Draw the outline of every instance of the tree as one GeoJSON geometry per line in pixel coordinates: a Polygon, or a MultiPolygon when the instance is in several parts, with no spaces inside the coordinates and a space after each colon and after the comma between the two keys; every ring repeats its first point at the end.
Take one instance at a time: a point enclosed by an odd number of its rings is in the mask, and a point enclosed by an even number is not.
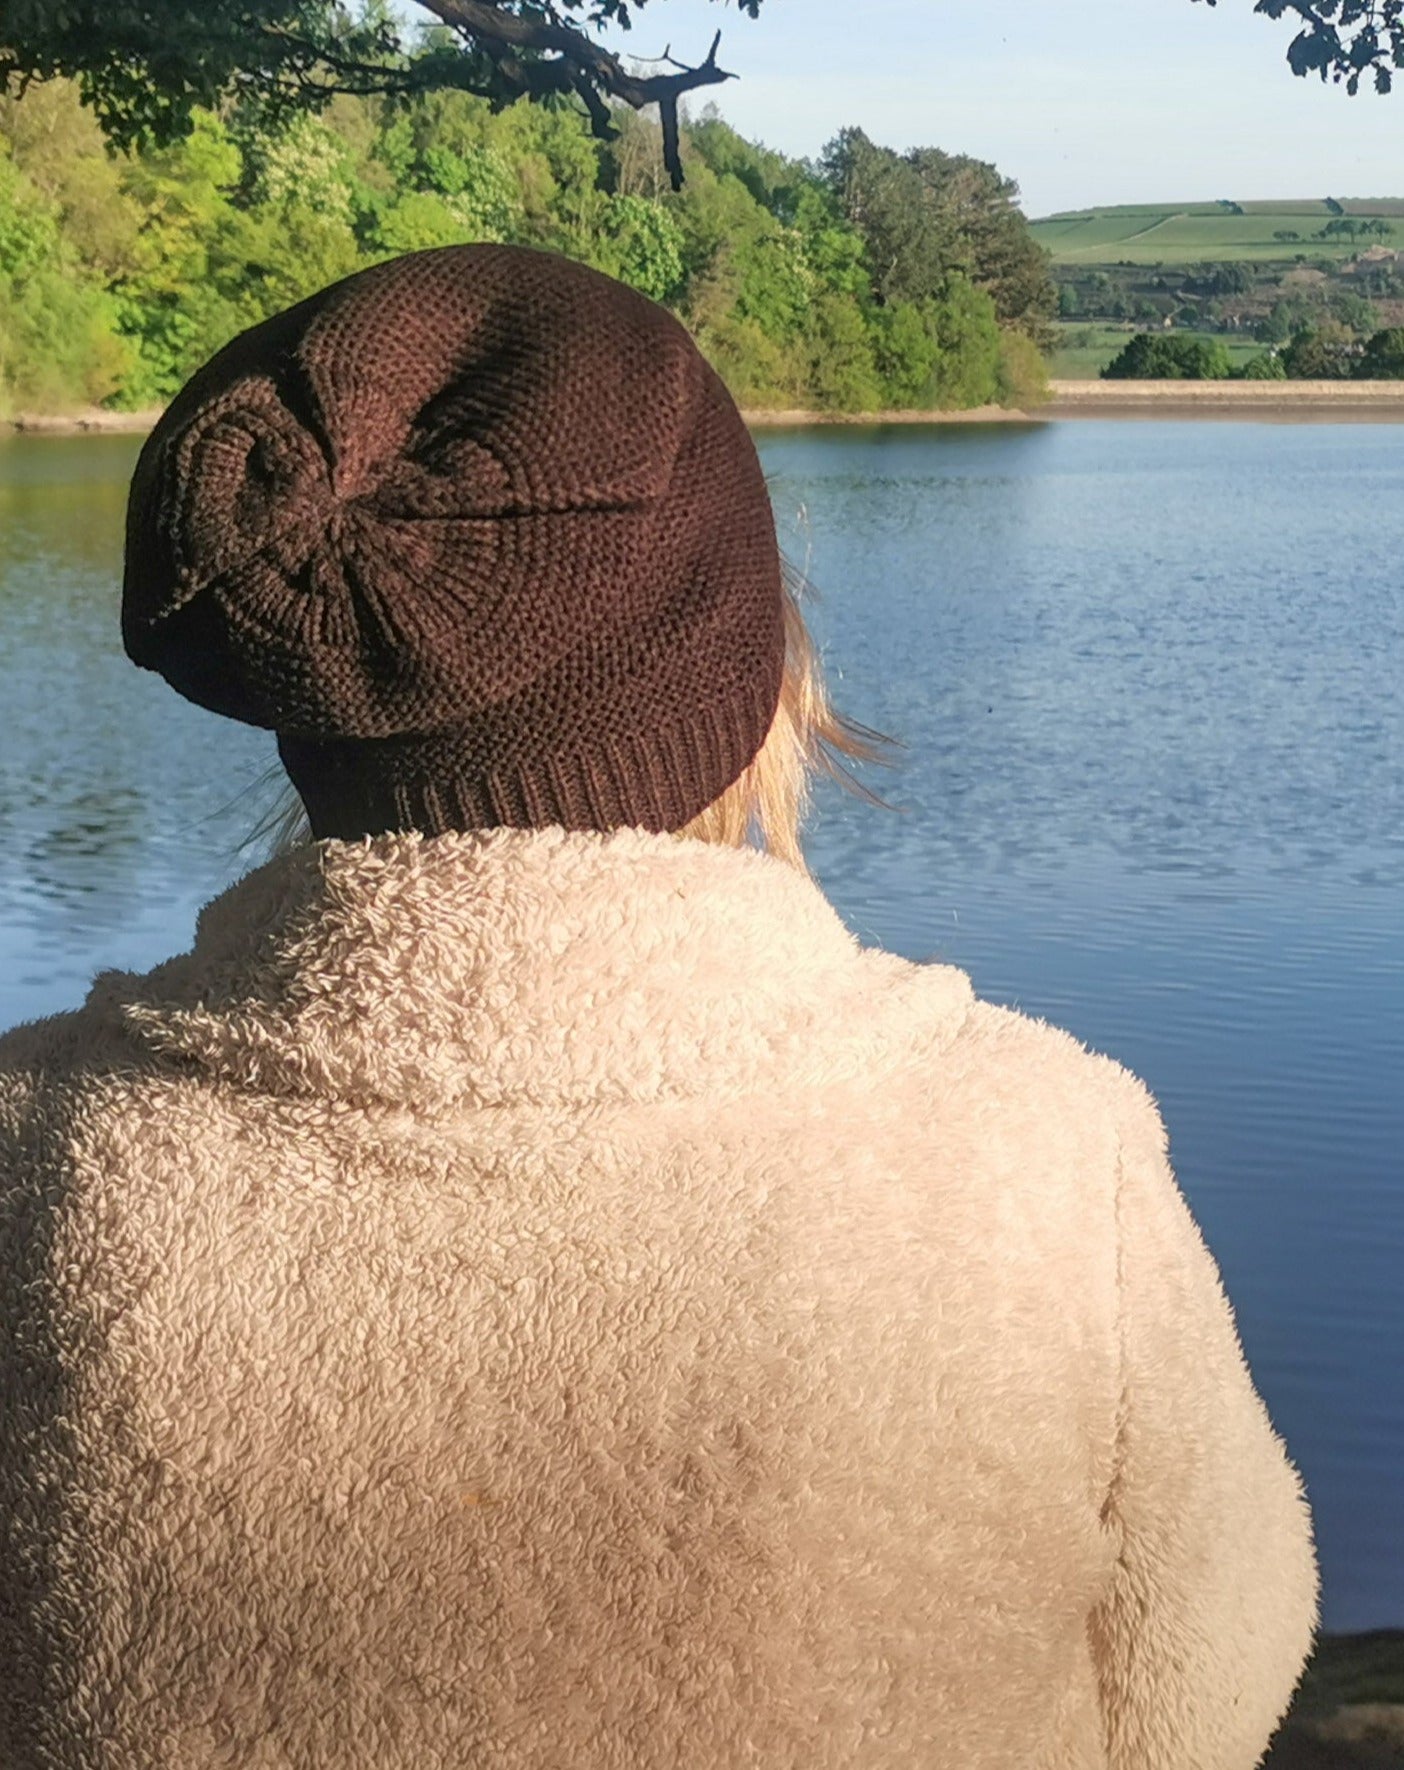
{"type": "Polygon", "coordinates": [[[1235,372],[1232,378],[1252,381],[1265,380],[1281,381],[1287,379],[1286,370],[1279,355],[1271,350],[1254,354],[1235,372]]]}
{"type": "Polygon", "coordinates": [[[1349,290],[1344,290],[1332,295],[1329,304],[1330,315],[1358,335],[1367,336],[1377,331],[1380,325],[1380,313],[1369,300],[1349,290]]]}
{"type": "MultiPolygon", "coordinates": [[[[1324,81],[1344,82],[1351,97],[1358,92],[1363,78],[1370,76],[1378,93],[1385,94],[1392,90],[1395,70],[1404,67],[1404,7],[1396,0],[1256,0],[1255,10],[1273,19],[1289,18],[1301,25],[1286,54],[1293,73],[1301,77],[1316,73],[1324,81]]],[[[1219,0],[1205,0],[1214,7],[1219,0]]]]}
{"type": "Polygon", "coordinates": [[[846,128],[825,147],[819,164],[842,215],[864,240],[872,274],[873,294],[879,303],[920,302],[941,295],[949,275],[963,263],[964,253],[952,215],[930,200],[917,169],[907,157],[873,143],[860,128],[846,128]]]}
{"type": "Polygon", "coordinates": [[[1404,328],[1393,327],[1376,332],[1368,341],[1356,366],[1357,377],[1364,379],[1404,379],[1404,328]]]}
{"type": "Polygon", "coordinates": [[[101,284],[84,270],[63,232],[61,211],[15,166],[6,141],[0,137],[0,408],[17,399],[45,406],[74,396],[95,401],[110,396],[120,385],[130,361],[130,348],[117,336],[115,304],[101,284]]]}
{"type": "Polygon", "coordinates": [[[999,323],[1022,330],[1043,344],[1059,299],[1049,254],[1035,241],[1017,201],[1019,188],[990,164],[927,147],[901,154],[873,143],[861,129],[848,128],[826,146],[819,164],[840,211],[865,242],[878,303],[943,301],[954,276],[963,277],[991,298],[999,323]]]}
{"type": "MultiPolygon", "coordinates": [[[[675,190],[682,187],[678,105],[686,93],[733,77],[717,65],[720,30],[702,62],[690,68],[663,52],[669,71],[639,74],[598,42],[588,28],[612,22],[629,29],[649,0],[420,0],[442,28],[422,35],[385,0],[368,0],[354,18],[343,0],[241,0],[239,7],[194,0],[0,0],[0,92],[63,74],[74,79],[108,136],[121,146],[169,142],[190,132],[195,113],[236,98],[272,116],[323,108],[336,93],[403,97],[440,89],[472,93],[500,108],[521,98],[582,103],[600,140],[615,136],[611,105],[659,106],[663,155],[675,190]]],[[[763,0],[735,0],[739,11],[756,18],[763,0]]]]}
{"type": "Polygon", "coordinates": [[[1299,330],[1282,352],[1282,362],[1288,377],[1294,379],[1343,379],[1352,377],[1361,358],[1359,343],[1354,333],[1342,322],[1328,318],[1316,325],[1299,330]]]}
{"type": "Polygon", "coordinates": [[[1230,371],[1230,361],[1226,348],[1217,340],[1157,334],[1136,334],[1102,374],[1103,379],[1226,379],[1230,371]]]}
{"type": "Polygon", "coordinates": [[[1276,300],[1269,313],[1254,326],[1254,336],[1260,342],[1270,345],[1285,345],[1297,331],[1313,325],[1322,317],[1323,305],[1320,299],[1296,292],[1276,300]]]}
{"type": "Polygon", "coordinates": [[[920,177],[926,197],[939,211],[949,216],[964,255],[963,267],[977,287],[991,295],[1000,324],[1019,328],[1041,342],[1052,344],[1048,326],[1057,305],[1057,287],[1051,274],[1051,255],[1034,239],[1018,201],[1020,187],[987,162],[927,147],[912,150],[908,157],[920,177]]]}

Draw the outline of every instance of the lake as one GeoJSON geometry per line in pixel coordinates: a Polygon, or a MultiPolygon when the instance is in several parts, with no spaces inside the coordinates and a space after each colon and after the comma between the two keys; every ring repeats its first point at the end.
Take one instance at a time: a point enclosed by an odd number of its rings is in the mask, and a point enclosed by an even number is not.
{"type": "MultiPolygon", "coordinates": [[[[893,810],[822,790],[810,847],[817,876],[864,941],[968,968],[980,993],[1063,1025],[1143,1074],[1163,1106],[1178,1176],[1223,1272],[1257,1382],[1311,1490],[1325,1579],[1325,1625],[1333,1631],[1404,1625],[1404,710],[1404,426],[1081,422],[1028,425],[775,430],[758,435],[786,545],[823,591],[811,615],[841,708],[903,742],[899,768],[869,777],[893,810]]],[[[190,942],[196,908],[256,860],[238,846],[274,801],[272,738],[193,709],[122,656],[117,627],[122,512],[137,441],[129,438],[0,439],[0,1026],[78,1004],[96,968],[144,968],[190,942]]]]}

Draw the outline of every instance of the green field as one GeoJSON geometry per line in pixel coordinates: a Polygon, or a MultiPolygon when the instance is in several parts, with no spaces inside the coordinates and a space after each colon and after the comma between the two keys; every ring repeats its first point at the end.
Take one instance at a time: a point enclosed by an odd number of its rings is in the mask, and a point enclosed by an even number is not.
{"type": "MultiPolygon", "coordinates": [[[[1086,380],[1099,378],[1103,369],[1115,358],[1135,334],[1148,328],[1131,324],[1110,325],[1093,322],[1066,322],[1058,326],[1059,341],[1049,360],[1050,375],[1057,380],[1086,380]]],[[[1250,339],[1220,337],[1216,340],[1226,347],[1234,369],[1240,369],[1246,361],[1262,351],[1263,345],[1250,339]]],[[[1176,337],[1214,337],[1208,333],[1177,331],[1176,337]]]]}
{"type": "Polygon", "coordinates": [[[1372,245],[1404,251],[1404,198],[1259,202],[1134,205],[1102,208],[1051,216],[1032,222],[1033,235],[1050,250],[1057,265],[1162,264],[1225,261],[1284,261],[1297,257],[1348,259],[1372,245]],[[1390,237],[1320,240],[1315,237],[1327,223],[1342,216],[1355,219],[1381,219],[1392,224],[1390,237]],[[1296,241],[1275,238],[1283,232],[1299,235],[1296,241]]]}

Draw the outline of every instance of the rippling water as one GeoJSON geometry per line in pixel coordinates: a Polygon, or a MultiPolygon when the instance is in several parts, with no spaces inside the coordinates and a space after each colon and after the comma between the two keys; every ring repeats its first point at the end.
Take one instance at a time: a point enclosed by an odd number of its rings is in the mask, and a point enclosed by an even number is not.
{"type": "MultiPolygon", "coordinates": [[[[1404,713],[1404,427],[1081,423],[1008,428],[769,431],[760,439],[787,542],[825,592],[812,616],[843,708],[904,741],[900,769],[874,783],[899,809],[885,813],[825,790],[810,848],[822,883],[864,939],[967,967],[981,993],[1059,1022],[1142,1073],[1162,1101],[1180,1179],[1222,1267],[1259,1385],[1311,1488],[1325,1573],[1328,1628],[1404,1624],[1404,713]]],[[[128,438],[0,441],[0,1025],[76,1004],[99,966],[145,966],[188,943],[197,906],[251,862],[236,847],[271,803],[272,739],[193,709],[123,659],[117,637],[121,512],[136,445],[128,438]]]]}

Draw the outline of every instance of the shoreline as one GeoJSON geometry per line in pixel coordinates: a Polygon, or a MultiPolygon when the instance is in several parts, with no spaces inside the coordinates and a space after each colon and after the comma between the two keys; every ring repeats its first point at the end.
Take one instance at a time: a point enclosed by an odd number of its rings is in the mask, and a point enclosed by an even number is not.
{"type": "MultiPolygon", "coordinates": [[[[1294,423],[1404,422],[1404,381],[1225,382],[1060,380],[1051,383],[1051,401],[1031,409],[991,406],[955,411],[884,410],[864,413],[837,413],[798,409],[742,409],[742,418],[751,429],[845,426],[1030,425],[1069,420],[1244,421],[1294,423]]],[[[122,435],[148,433],[161,416],[162,408],[125,412],[86,408],[66,413],[18,413],[0,421],[0,435],[122,435]]]]}
{"type": "Polygon", "coordinates": [[[64,413],[17,413],[7,418],[0,418],[0,434],[70,435],[83,434],[133,434],[151,431],[165,408],[152,408],[129,412],[90,407],[64,413]]]}
{"type": "Polygon", "coordinates": [[[930,411],[895,409],[856,413],[815,411],[804,409],[768,409],[740,408],[743,421],[751,428],[835,426],[962,424],[1026,424],[1038,422],[1049,413],[1048,406],[1033,412],[995,406],[951,411],[930,411]]]}
{"type": "Polygon", "coordinates": [[[957,412],[900,410],[858,414],[789,410],[742,410],[743,418],[751,428],[831,426],[986,424],[1038,424],[1068,420],[1253,421],[1288,423],[1404,422],[1404,381],[1351,382],[1331,381],[1263,382],[1227,382],[1062,380],[1051,382],[1052,400],[1033,409],[989,407],[957,412]]]}

